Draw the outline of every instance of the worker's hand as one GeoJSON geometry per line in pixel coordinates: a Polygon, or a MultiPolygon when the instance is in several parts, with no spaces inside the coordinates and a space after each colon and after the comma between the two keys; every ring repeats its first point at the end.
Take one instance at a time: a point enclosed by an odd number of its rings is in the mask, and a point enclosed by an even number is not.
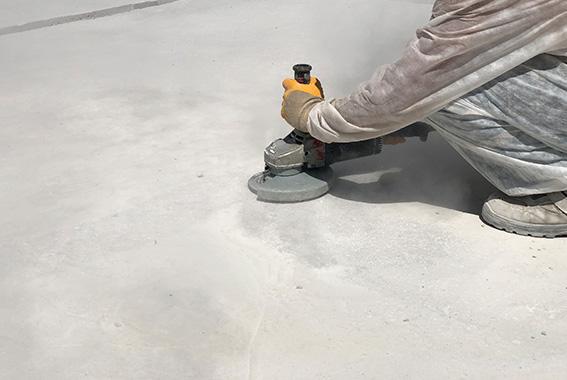
{"type": "Polygon", "coordinates": [[[281,113],[282,117],[294,128],[307,133],[307,125],[309,113],[314,106],[322,101],[324,96],[323,90],[320,82],[316,77],[312,77],[309,84],[302,84],[292,79],[287,79],[283,81],[283,86],[285,90],[283,98],[281,113]]]}

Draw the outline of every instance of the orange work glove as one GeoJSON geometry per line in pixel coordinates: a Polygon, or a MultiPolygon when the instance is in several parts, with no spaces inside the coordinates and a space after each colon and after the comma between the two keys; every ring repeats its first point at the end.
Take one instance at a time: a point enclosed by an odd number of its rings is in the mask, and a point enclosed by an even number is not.
{"type": "Polygon", "coordinates": [[[323,101],[324,95],[323,89],[320,81],[315,77],[311,77],[310,84],[302,84],[293,79],[287,79],[283,81],[283,86],[285,90],[283,98],[281,113],[282,117],[294,128],[307,133],[307,128],[308,116],[312,108],[317,104],[323,101]]]}

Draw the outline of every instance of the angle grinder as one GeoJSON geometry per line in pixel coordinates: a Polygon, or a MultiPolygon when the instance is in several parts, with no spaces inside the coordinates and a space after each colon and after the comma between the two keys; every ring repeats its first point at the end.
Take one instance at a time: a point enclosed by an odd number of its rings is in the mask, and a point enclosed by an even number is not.
{"type": "MultiPolygon", "coordinates": [[[[259,201],[278,203],[296,203],[315,199],[324,195],[331,189],[335,178],[334,172],[330,166],[335,163],[378,154],[382,151],[383,141],[382,137],[364,141],[351,143],[338,143],[326,144],[305,133],[298,130],[294,130],[283,139],[278,139],[270,144],[264,151],[265,170],[252,176],[248,182],[248,187],[257,197],[259,201]]],[[[417,123],[397,133],[398,137],[406,137],[419,136],[423,141],[427,140],[427,136],[431,129],[427,124],[417,123]]],[[[305,64],[300,64],[293,67],[295,81],[304,84],[310,83],[312,66],[305,64]]],[[[318,86],[323,97],[322,87],[318,86]]]]}

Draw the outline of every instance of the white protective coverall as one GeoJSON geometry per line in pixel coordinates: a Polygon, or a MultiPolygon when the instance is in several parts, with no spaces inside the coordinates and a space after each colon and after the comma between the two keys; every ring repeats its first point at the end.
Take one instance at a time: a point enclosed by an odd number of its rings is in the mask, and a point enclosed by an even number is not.
{"type": "Polygon", "coordinates": [[[325,142],[348,142],[364,140],[389,134],[417,121],[426,121],[436,129],[465,159],[498,188],[509,195],[518,196],[567,191],[567,0],[438,0],[434,5],[432,21],[420,30],[397,62],[379,68],[373,77],[348,97],[320,103],[310,111],[307,128],[311,135],[325,142]]]}

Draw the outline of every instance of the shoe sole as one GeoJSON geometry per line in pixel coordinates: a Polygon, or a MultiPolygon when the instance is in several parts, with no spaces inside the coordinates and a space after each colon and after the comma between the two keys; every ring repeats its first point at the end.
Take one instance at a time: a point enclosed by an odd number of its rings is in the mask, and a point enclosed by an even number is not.
{"type": "Polygon", "coordinates": [[[506,218],[496,214],[489,206],[485,204],[482,211],[481,218],[485,223],[493,227],[507,232],[524,236],[528,236],[540,238],[553,238],[567,236],[567,224],[555,225],[530,224],[512,220],[506,218]]]}

